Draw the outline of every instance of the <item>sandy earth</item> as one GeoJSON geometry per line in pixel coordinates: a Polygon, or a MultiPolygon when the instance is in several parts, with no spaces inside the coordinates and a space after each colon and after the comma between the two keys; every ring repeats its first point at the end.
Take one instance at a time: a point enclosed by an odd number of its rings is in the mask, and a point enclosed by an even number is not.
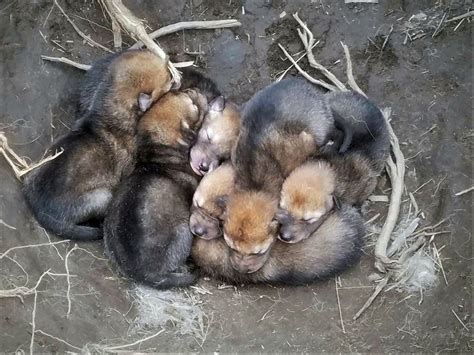
{"type": "MultiPolygon", "coordinates": [[[[472,25],[465,21],[454,31],[457,22],[451,23],[432,39],[432,27],[426,37],[403,44],[402,24],[420,11],[437,18],[435,27],[445,10],[450,9],[447,18],[466,12],[469,1],[379,1],[380,5],[344,5],[343,1],[313,0],[282,1],[136,0],[125,2],[138,16],[146,18],[151,29],[184,20],[237,18],[243,23],[241,28],[212,31],[189,31],[164,37],[159,43],[178,61],[195,58],[182,52],[203,51],[196,61],[218,84],[224,93],[239,104],[243,103],[257,90],[273,81],[277,73],[288,66],[277,46],[280,41],[294,54],[302,49],[291,14],[297,10],[320,41],[314,52],[318,59],[343,79],[343,62],[333,64],[343,56],[340,40],[350,45],[354,61],[356,79],[369,96],[382,107],[389,106],[393,109],[392,123],[407,159],[406,189],[412,192],[428,181],[415,195],[426,218],[422,223],[429,225],[449,216],[449,223],[442,229],[451,232],[434,237],[442,258],[448,286],[440,275],[438,286],[425,293],[420,305],[420,296],[393,291],[382,294],[359,320],[352,322],[352,317],[372,293],[373,285],[366,277],[373,272],[371,248],[358,266],[341,276],[340,304],[346,332],[341,329],[334,280],[303,287],[281,287],[259,286],[218,289],[219,283],[201,280],[199,284],[212,294],[196,295],[210,321],[205,342],[193,336],[176,334],[172,325],[168,325],[165,332],[141,345],[141,349],[154,349],[158,351],[347,352],[411,352],[415,351],[472,352],[472,192],[461,196],[454,194],[472,186],[472,25]],[[395,28],[382,52],[380,48],[391,26],[395,28]],[[469,330],[465,330],[455,313],[469,330]]],[[[54,137],[66,132],[72,120],[78,85],[83,73],[67,66],[41,62],[40,54],[62,56],[89,64],[105,53],[84,44],[51,1],[0,0],[0,130],[5,132],[16,151],[34,160],[40,158],[54,137]]],[[[105,341],[123,344],[154,333],[135,334],[131,323],[135,310],[126,292],[131,284],[117,278],[104,260],[94,258],[82,249],[69,253],[71,312],[67,318],[67,282],[64,276],[45,277],[38,288],[35,327],[81,349],[85,344],[105,341]]],[[[16,246],[47,242],[47,237],[32,218],[22,198],[19,184],[4,160],[0,158],[0,219],[13,228],[0,223],[0,252],[16,246]]],[[[75,245],[65,243],[52,246],[16,250],[1,259],[0,287],[6,290],[26,283],[31,288],[45,270],[58,274],[65,273],[65,254],[75,245]],[[30,274],[28,280],[14,260],[30,274]]],[[[4,298],[0,300],[0,351],[29,350],[34,295],[27,295],[22,298],[4,298]]],[[[98,42],[112,49],[112,35],[97,3],[89,0],[59,1],[77,25],[98,42]]],[[[33,345],[36,352],[64,351],[75,349],[37,331],[33,345]]],[[[104,257],[101,243],[80,244],[99,258],[104,257]]],[[[367,212],[367,219],[386,207],[384,203],[372,203],[367,212]]]]}

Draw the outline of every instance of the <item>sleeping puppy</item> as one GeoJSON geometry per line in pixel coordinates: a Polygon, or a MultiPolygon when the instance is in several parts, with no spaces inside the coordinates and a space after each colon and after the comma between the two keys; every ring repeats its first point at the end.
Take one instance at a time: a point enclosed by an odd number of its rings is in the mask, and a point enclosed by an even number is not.
{"type": "Polygon", "coordinates": [[[202,121],[207,105],[205,97],[190,89],[185,92],[170,92],[160,99],[145,115],[139,123],[137,141],[137,164],[133,173],[120,184],[104,222],[104,239],[107,254],[122,274],[135,280],[160,289],[189,285],[195,282],[195,276],[185,271],[185,262],[190,253],[192,238],[188,223],[192,196],[199,180],[193,173],[188,163],[189,146],[202,121]]]}
{"type": "Polygon", "coordinates": [[[333,276],[339,274],[353,265],[359,260],[365,232],[363,219],[354,207],[342,206],[340,210],[334,210],[311,237],[299,243],[291,245],[280,241],[275,241],[273,247],[262,254],[266,261],[262,266],[258,255],[242,262],[239,252],[231,249],[222,238],[207,240],[199,238],[194,238],[192,253],[193,262],[201,269],[203,274],[217,279],[236,284],[247,283],[280,283],[296,285],[302,285],[333,276]]]}
{"type": "Polygon", "coordinates": [[[191,214],[189,223],[191,232],[198,237],[205,239],[214,239],[222,236],[221,225],[225,210],[225,205],[229,194],[233,192],[235,184],[235,173],[234,169],[230,163],[224,163],[213,171],[205,175],[200,182],[193,196],[193,204],[191,208],[191,214]]]}
{"type": "Polygon", "coordinates": [[[199,133],[190,153],[190,164],[195,173],[201,176],[213,171],[223,161],[230,158],[231,149],[235,142],[239,133],[240,121],[240,115],[236,105],[224,98],[213,81],[194,69],[188,68],[184,68],[181,89],[186,89],[191,88],[199,91],[202,95],[206,96],[208,103],[208,110],[199,133]]]}
{"type": "Polygon", "coordinates": [[[236,106],[231,101],[227,101],[221,96],[213,100],[209,106],[209,111],[204,120],[201,128],[198,133],[197,140],[193,146],[190,153],[190,160],[191,166],[197,175],[204,175],[210,173],[215,169],[224,161],[230,158],[231,150],[237,139],[239,133],[240,123],[240,114],[236,106]]]}
{"type": "Polygon", "coordinates": [[[44,228],[60,237],[81,240],[91,240],[101,238],[102,234],[100,228],[86,225],[89,220],[101,220],[104,216],[114,190],[122,177],[130,173],[134,163],[136,124],[143,113],[160,97],[171,88],[171,79],[166,63],[148,51],[128,51],[113,57],[104,74],[100,88],[95,91],[82,118],[77,120],[72,131],[62,137],[50,148],[50,152],[63,151],[61,155],[34,170],[26,177],[23,191],[26,200],[37,220],[44,228]]]}
{"type": "Polygon", "coordinates": [[[370,195],[376,187],[377,180],[389,155],[390,144],[387,124],[379,109],[364,97],[358,94],[349,92],[327,94],[333,111],[340,117],[344,116],[352,127],[351,134],[355,140],[348,145],[349,150],[343,154],[330,156],[325,161],[316,159],[295,169],[285,181],[282,188],[280,202],[280,208],[277,214],[277,219],[281,224],[279,236],[280,240],[290,243],[295,243],[310,236],[320,223],[322,218],[333,208],[335,200],[345,204],[360,206],[370,195]]]}
{"type": "MultiPolygon", "coordinates": [[[[333,117],[323,93],[304,80],[298,79],[287,79],[271,85],[257,93],[245,106],[242,116],[241,130],[231,158],[236,172],[236,191],[230,195],[224,225],[224,236],[227,243],[239,257],[245,269],[246,259],[255,259],[258,255],[267,253],[277,238],[278,223],[274,218],[277,211],[279,195],[284,179],[297,167],[305,162],[309,157],[329,154],[335,146],[327,147],[335,129],[333,117]]],[[[260,266],[266,261],[260,256],[260,266]]]]}

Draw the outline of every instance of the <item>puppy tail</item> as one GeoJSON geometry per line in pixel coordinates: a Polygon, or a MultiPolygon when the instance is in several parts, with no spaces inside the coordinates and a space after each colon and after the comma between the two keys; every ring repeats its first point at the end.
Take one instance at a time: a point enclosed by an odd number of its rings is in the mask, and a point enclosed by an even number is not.
{"type": "Polygon", "coordinates": [[[352,142],[353,136],[353,131],[350,125],[343,117],[333,110],[332,112],[335,120],[336,129],[337,128],[343,131],[343,141],[340,147],[339,148],[339,153],[343,153],[347,151],[350,146],[352,142]]]}
{"type": "Polygon", "coordinates": [[[185,273],[174,272],[166,274],[159,274],[151,276],[145,277],[140,281],[147,285],[157,289],[167,289],[175,287],[184,287],[189,286],[193,284],[197,281],[197,275],[190,273],[185,273]]]}
{"type": "Polygon", "coordinates": [[[66,221],[60,221],[44,213],[39,212],[36,217],[41,226],[55,234],[63,238],[64,238],[82,241],[86,241],[97,240],[102,238],[102,231],[100,228],[89,226],[85,226],[73,224],[66,221]]]}

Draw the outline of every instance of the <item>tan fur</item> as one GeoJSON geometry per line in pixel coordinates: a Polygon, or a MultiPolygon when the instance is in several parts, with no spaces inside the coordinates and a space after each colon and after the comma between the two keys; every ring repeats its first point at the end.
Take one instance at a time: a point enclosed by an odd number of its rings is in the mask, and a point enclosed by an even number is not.
{"type": "Polygon", "coordinates": [[[222,218],[223,209],[216,203],[217,198],[231,194],[233,191],[235,183],[235,171],[230,162],[222,165],[210,173],[204,176],[194,194],[194,203],[196,204],[208,214],[215,218],[222,218]]]}
{"type": "Polygon", "coordinates": [[[134,107],[137,107],[137,99],[140,93],[150,94],[153,103],[170,90],[172,84],[171,80],[171,76],[167,68],[167,63],[148,50],[138,51],[125,52],[113,62],[111,68],[113,80],[113,88],[114,92],[113,99],[106,103],[112,111],[114,115],[121,119],[126,119],[134,107]]]}
{"type": "Polygon", "coordinates": [[[243,255],[253,253],[261,246],[267,245],[270,241],[274,240],[276,231],[272,230],[272,221],[277,209],[277,200],[267,193],[260,191],[246,191],[244,192],[236,192],[231,195],[227,206],[226,217],[224,225],[224,231],[226,239],[231,241],[233,248],[243,255]]]}
{"type": "Polygon", "coordinates": [[[239,132],[240,124],[240,114],[236,106],[232,103],[228,101],[224,109],[221,113],[215,113],[221,116],[216,119],[210,125],[213,131],[219,139],[214,143],[218,145],[217,150],[218,154],[222,156],[229,156],[232,148],[237,138],[239,132]]]}
{"type": "MultiPolygon", "coordinates": [[[[138,124],[138,135],[147,134],[150,136],[155,144],[162,144],[167,146],[176,147],[180,145],[180,141],[185,141],[185,137],[183,133],[183,128],[190,129],[194,129],[201,124],[203,116],[202,111],[204,107],[197,107],[191,98],[190,94],[197,95],[191,91],[186,92],[170,92],[166,94],[147,111],[138,124]]],[[[205,105],[202,101],[201,106],[205,105]]]]}
{"type": "Polygon", "coordinates": [[[334,194],[335,186],[335,174],[333,168],[326,162],[321,161],[317,162],[309,162],[295,169],[288,177],[283,184],[281,194],[280,206],[290,212],[293,217],[297,219],[304,219],[306,214],[311,211],[324,210],[328,197],[334,194]]]}

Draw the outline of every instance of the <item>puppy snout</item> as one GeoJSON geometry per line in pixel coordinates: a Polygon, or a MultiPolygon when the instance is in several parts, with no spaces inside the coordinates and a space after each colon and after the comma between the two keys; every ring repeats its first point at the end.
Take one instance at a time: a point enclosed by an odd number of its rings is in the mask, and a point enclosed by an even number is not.
{"type": "Polygon", "coordinates": [[[293,238],[293,234],[288,230],[280,230],[279,237],[280,240],[284,242],[290,242],[293,238]]]}
{"type": "Polygon", "coordinates": [[[201,161],[199,165],[199,170],[204,173],[207,173],[209,170],[209,166],[208,162],[204,161],[201,161]]]}
{"type": "Polygon", "coordinates": [[[191,232],[195,235],[199,237],[202,237],[206,233],[205,229],[201,226],[195,226],[191,228],[191,232]]]}

